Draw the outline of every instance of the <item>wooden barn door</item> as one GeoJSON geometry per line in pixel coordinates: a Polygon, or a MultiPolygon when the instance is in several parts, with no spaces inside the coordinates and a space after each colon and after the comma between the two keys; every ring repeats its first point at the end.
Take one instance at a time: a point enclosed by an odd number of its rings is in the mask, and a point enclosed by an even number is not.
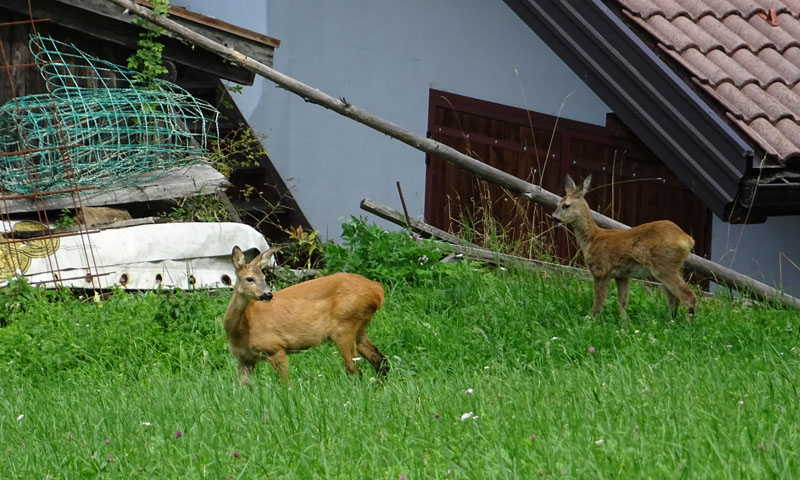
{"type": "MultiPolygon", "coordinates": [[[[710,248],[710,213],[700,200],[653,154],[610,114],[605,127],[563,119],[435,90],[430,90],[428,136],[483,162],[563,196],[563,177],[568,173],[578,182],[591,173],[593,190],[586,197],[593,209],[629,225],[635,225],[658,219],[670,219],[695,238],[697,255],[707,256],[710,248]]],[[[512,242],[535,238],[535,245],[526,243],[517,254],[547,254],[565,261],[576,258],[577,249],[573,240],[560,228],[553,228],[548,212],[477,178],[435,157],[427,156],[425,214],[427,222],[442,229],[458,232],[491,229],[494,235],[498,229],[512,242]]]]}

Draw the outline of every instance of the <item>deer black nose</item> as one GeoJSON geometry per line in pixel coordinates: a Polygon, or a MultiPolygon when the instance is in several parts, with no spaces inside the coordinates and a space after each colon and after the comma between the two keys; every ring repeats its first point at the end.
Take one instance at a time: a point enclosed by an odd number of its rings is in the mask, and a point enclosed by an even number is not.
{"type": "Polygon", "coordinates": [[[273,295],[271,292],[265,292],[260,296],[260,300],[265,301],[269,301],[272,299],[273,295]]]}

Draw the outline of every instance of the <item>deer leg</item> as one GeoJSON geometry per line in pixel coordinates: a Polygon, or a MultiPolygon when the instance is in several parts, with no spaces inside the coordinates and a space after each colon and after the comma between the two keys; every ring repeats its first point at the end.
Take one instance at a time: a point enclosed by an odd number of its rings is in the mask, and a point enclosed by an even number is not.
{"type": "Polygon", "coordinates": [[[389,369],[389,363],[386,357],[377,349],[373,343],[367,336],[363,329],[358,332],[356,345],[360,355],[368,360],[379,376],[387,376],[389,369]]]}
{"type": "Polygon", "coordinates": [[[665,287],[668,303],[670,315],[674,318],[676,316],[679,304],[680,303],[678,298],[670,292],[670,290],[665,287]]]}
{"type": "Polygon", "coordinates": [[[355,339],[353,335],[344,334],[333,338],[334,343],[337,345],[344,362],[347,374],[352,375],[357,373],[361,376],[361,373],[354,360],[355,354],[355,339]]]}
{"type": "Polygon", "coordinates": [[[289,384],[288,365],[287,355],[285,350],[279,350],[268,356],[267,359],[276,372],[281,382],[287,385],[289,384]]]}
{"type": "Polygon", "coordinates": [[[621,317],[625,318],[627,313],[626,312],[629,300],[629,278],[625,277],[616,278],[617,292],[619,308],[621,317]]]}
{"type": "Polygon", "coordinates": [[[251,360],[241,359],[240,357],[237,369],[238,375],[240,381],[243,385],[248,386],[250,381],[250,376],[255,366],[255,361],[251,360]]]}
{"type": "MultiPolygon", "coordinates": [[[[654,277],[661,282],[668,291],[668,294],[675,297],[675,309],[670,305],[671,312],[677,311],[677,304],[679,299],[687,308],[690,319],[693,317],[696,303],[696,296],[683,279],[679,272],[661,272],[660,275],[654,273],[654,277]]],[[[674,301],[670,298],[671,303],[674,301]]]]}
{"type": "Polygon", "coordinates": [[[596,318],[600,313],[606,300],[609,278],[607,277],[594,277],[594,298],[592,314],[596,318]]]}

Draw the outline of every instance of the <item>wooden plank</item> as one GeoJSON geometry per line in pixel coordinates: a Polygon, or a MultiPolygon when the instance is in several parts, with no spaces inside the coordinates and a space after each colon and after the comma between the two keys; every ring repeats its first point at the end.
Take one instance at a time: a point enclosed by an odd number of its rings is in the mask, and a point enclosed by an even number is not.
{"type": "MultiPolygon", "coordinates": [[[[221,30],[237,36],[245,38],[276,48],[280,46],[280,40],[221,20],[216,18],[197,13],[182,7],[171,5],[168,11],[171,17],[178,17],[221,30]]],[[[145,0],[136,0],[136,3],[147,6],[152,8],[152,4],[145,0]]]]}
{"type": "MultiPolygon", "coordinates": [[[[96,192],[89,190],[82,191],[80,195],[80,205],[85,206],[101,206],[180,198],[201,195],[214,194],[227,188],[228,182],[226,178],[212,167],[202,164],[182,169],[160,178],[132,186],[114,189],[113,187],[96,192]]],[[[29,198],[4,199],[0,193],[0,213],[5,214],[15,213],[34,212],[38,210],[57,210],[75,207],[75,202],[71,195],[50,196],[40,200],[29,198]]]]}

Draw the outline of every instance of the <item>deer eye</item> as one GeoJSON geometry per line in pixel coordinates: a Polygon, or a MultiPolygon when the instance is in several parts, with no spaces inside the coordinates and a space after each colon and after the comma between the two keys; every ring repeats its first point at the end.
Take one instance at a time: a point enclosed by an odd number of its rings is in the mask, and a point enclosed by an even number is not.
{"type": "Polygon", "coordinates": [[[252,283],[254,282],[254,278],[252,277],[247,277],[246,280],[247,282],[252,283]]]}
{"type": "Polygon", "coordinates": [[[571,204],[563,204],[562,207],[563,209],[567,209],[569,208],[571,204]]]}

